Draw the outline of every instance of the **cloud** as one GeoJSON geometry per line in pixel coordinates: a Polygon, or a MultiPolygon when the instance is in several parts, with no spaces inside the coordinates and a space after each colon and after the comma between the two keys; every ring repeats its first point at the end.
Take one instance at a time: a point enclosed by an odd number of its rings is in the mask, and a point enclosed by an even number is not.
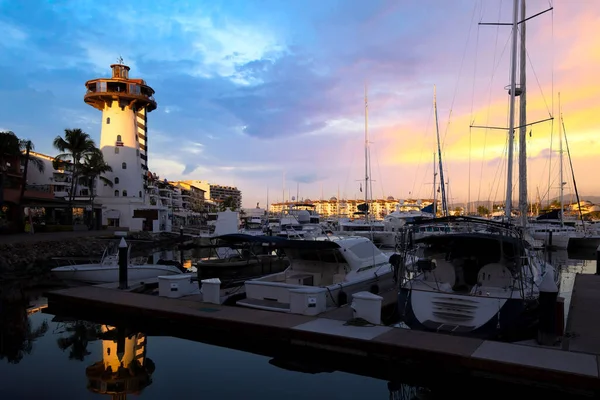
{"type": "MultiPolygon", "coordinates": [[[[469,129],[470,124],[506,126],[509,29],[477,26],[477,21],[509,20],[511,11],[509,1],[501,4],[462,0],[446,4],[438,1],[406,2],[375,0],[368,2],[326,1],[213,1],[183,2],[149,0],[141,7],[116,1],[75,0],[59,2],[42,2],[26,9],[15,2],[0,2],[0,67],[3,73],[0,94],[6,100],[0,111],[0,125],[34,141],[38,150],[52,154],[51,139],[66,128],[81,127],[99,142],[101,114],[84,103],[85,81],[110,74],[109,67],[121,54],[131,69],[131,76],[142,78],[155,89],[158,109],[148,115],[149,168],[170,179],[203,179],[224,184],[238,184],[249,204],[264,202],[266,187],[282,187],[282,172],[287,171],[288,186],[300,182],[304,197],[319,198],[321,185],[327,196],[359,196],[357,181],[364,175],[363,151],[365,122],[364,87],[368,86],[369,126],[375,193],[400,197],[431,192],[432,154],[437,148],[432,107],[433,85],[437,86],[438,118],[444,158],[454,197],[466,197],[467,187],[489,188],[490,182],[499,185],[506,146],[506,132],[469,129]]],[[[597,139],[597,109],[600,102],[600,85],[597,74],[600,62],[596,33],[600,12],[590,1],[556,5],[554,12],[528,21],[528,121],[557,116],[557,93],[560,89],[566,129],[576,171],[590,171],[600,149],[597,139]]],[[[557,148],[558,119],[551,123],[533,125],[528,144],[532,184],[547,180],[549,150],[557,148]]],[[[547,8],[547,1],[528,1],[530,15],[547,8]]],[[[580,173],[581,187],[596,187],[591,174],[580,173]]]]}

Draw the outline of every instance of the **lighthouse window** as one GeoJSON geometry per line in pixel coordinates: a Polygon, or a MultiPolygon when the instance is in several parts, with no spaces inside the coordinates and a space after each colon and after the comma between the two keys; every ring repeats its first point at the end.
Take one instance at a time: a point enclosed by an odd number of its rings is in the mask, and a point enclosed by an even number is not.
{"type": "Polygon", "coordinates": [[[119,197],[119,191],[117,190],[114,191],[114,196],[117,197],[119,197]]]}
{"type": "Polygon", "coordinates": [[[110,117],[107,117],[106,120],[106,124],[110,124],[110,117]]]}
{"type": "Polygon", "coordinates": [[[115,177],[114,182],[115,184],[119,184],[119,178],[117,177],[115,177]]]}
{"type": "Polygon", "coordinates": [[[127,191],[125,190],[123,190],[122,196],[125,197],[127,197],[127,191]]]}
{"type": "Polygon", "coordinates": [[[122,164],[122,169],[126,169],[127,167],[127,165],[124,161],[122,164]]]}
{"type": "Polygon", "coordinates": [[[115,147],[114,152],[116,153],[114,154],[119,154],[119,147],[115,147]]]}
{"type": "Polygon", "coordinates": [[[122,140],[122,139],[121,135],[117,135],[117,142],[121,142],[122,140]]]}
{"type": "Polygon", "coordinates": [[[139,196],[141,199],[142,195],[142,191],[139,191],[139,196]]]}

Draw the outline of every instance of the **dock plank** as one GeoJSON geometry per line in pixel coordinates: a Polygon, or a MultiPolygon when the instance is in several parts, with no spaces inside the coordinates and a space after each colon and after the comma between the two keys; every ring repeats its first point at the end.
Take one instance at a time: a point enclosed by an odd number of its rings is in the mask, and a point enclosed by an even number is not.
{"type": "Polygon", "coordinates": [[[400,347],[408,347],[425,351],[470,357],[484,341],[479,339],[448,335],[442,335],[443,340],[440,340],[440,334],[431,332],[415,331],[407,329],[397,328],[393,329],[373,339],[373,341],[395,346],[400,347]]]}
{"type": "Polygon", "coordinates": [[[482,359],[491,360],[523,366],[523,365],[551,370],[590,376],[594,377],[598,377],[598,371],[597,356],[586,354],[570,352],[555,349],[488,341],[485,341],[471,356],[482,359]]]}
{"type": "Polygon", "coordinates": [[[567,322],[566,332],[568,337],[568,350],[571,351],[600,355],[600,313],[595,311],[600,303],[600,275],[584,274],[576,274],[567,322]]]}

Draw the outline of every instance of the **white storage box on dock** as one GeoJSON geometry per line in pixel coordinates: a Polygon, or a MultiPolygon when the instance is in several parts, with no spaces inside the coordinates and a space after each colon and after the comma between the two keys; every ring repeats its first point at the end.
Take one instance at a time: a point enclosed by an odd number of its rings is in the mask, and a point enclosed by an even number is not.
{"type": "Polygon", "coordinates": [[[159,288],[159,297],[178,298],[198,292],[198,286],[196,282],[192,282],[192,278],[193,274],[177,274],[179,275],[158,276],[159,288]]]}
{"type": "Polygon", "coordinates": [[[221,282],[219,278],[212,278],[206,279],[201,281],[202,287],[201,285],[201,290],[204,302],[208,303],[217,304],[221,304],[220,288],[221,282]]]}
{"type": "Polygon", "coordinates": [[[290,301],[290,313],[311,316],[318,315],[326,310],[326,289],[322,288],[309,287],[305,288],[289,289],[290,301]]]}
{"type": "Polygon", "coordinates": [[[353,310],[354,318],[361,318],[373,324],[381,325],[381,315],[382,297],[369,292],[363,291],[364,292],[359,292],[352,295],[353,299],[351,306],[353,310]]]}

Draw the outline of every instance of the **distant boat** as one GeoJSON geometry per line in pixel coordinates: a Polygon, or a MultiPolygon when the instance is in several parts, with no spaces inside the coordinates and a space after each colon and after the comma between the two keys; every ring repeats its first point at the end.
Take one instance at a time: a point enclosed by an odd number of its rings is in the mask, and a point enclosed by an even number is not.
{"type": "MultiPolygon", "coordinates": [[[[103,254],[101,261],[97,263],[70,265],[53,268],[51,272],[56,278],[64,281],[68,281],[95,284],[119,282],[118,248],[118,241],[114,241],[109,243],[103,254]]],[[[140,281],[155,278],[159,276],[181,274],[182,270],[176,266],[172,265],[154,264],[135,264],[130,261],[128,253],[129,264],[128,269],[128,281],[140,281]]]]}

